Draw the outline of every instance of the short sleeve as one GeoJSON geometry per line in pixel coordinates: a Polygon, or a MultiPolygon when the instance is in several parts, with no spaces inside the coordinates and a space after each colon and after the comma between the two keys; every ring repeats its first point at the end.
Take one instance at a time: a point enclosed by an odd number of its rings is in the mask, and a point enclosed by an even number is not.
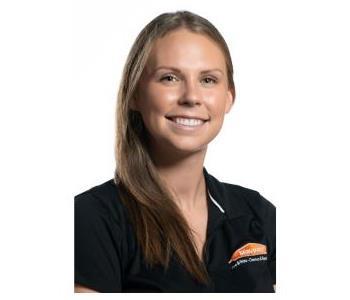
{"type": "Polygon", "coordinates": [[[265,233],[268,239],[268,264],[272,279],[274,284],[276,284],[276,207],[269,201],[259,194],[262,205],[261,213],[263,225],[265,230],[265,233]]]}
{"type": "Polygon", "coordinates": [[[122,236],[119,226],[116,222],[113,222],[106,208],[101,205],[101,201],[91,193],[86,192],[74,197],[74,254],[75,276],[75,283],[92,289],[98,292],[112,293],[113,292],[120,292],[122,286],[120,248],[122,236]]]}

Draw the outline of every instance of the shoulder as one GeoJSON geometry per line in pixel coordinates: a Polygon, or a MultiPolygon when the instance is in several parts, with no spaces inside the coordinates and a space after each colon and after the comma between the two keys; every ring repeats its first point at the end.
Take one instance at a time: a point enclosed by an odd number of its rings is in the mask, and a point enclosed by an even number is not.
{"type": "Polygon", "coordinates": [[[115,184],[113,179],[111,179],[107,181],[98,185],[91,187],[88,189],[74,196],[76,202],[86,201],[87,200],[82,200],[94,195],[95,199],[96,198],[104,199],[113,197],[115,196],[117,192],[117,188],[115,184]]]}
{"type": "Polygon", "coordinates": [[[228,203],[235,206],[235,209],[237,209],[237,205],[241,206],[242,210],[248,211],[262,221],[275,218],[276,208],[274,204],[261,195],[261,193],[256,190],[250,188],[235,184],[230,183],[222,182],[223,189],[225,189],[227,194],[229,195],[229,199],[228,203]]]}
{"type": "Polygon", "coordinates": [[[113,179],[111,179],[103,183],[92,187],[74,196],[75,214],[81,216],[85,218],[102,218],[100,217],[111,219],[118,223],[124,221],[125,215],[125,209],[121,202],[119,198],[118,189],[113,179]]]}
{"type": "Polygon", "coordinates": [[[212,175],[208,173],[204,167],[204,172],[209,189],[209,191],[216,201],[221,205],[222,205],[229,219],[236,219],[245,216],[249,216],[250,219],[256,221],[265,229],[272,238],[274,238],[276,229],[276,209],[275,205],[264,197],[257,191],[253,189],[236,184],[221,181],[212,175]]]}
{"type": "Polygon", "coordinates": [[[209,185],[209,189],[217,198],[217,200],[222,201],[222,203],[228,210],[231,215],[252,214],[256,215],[259,219],[263,219],[269,215],[274,214],[276,209],[275,205],[264,197],[257,191],[253,189],[236,184],[226,182],[218,180],[217,178],[209,174],[205,169],[205,174],[209,185]]]}
{"type": "Polygon", "coordinates": [[[275,205],[271,202],[262,196],[260,192],[256,190],[246,187],[234,184],[228,183],[223,183],[226,189],[228,189],[229,193],[236,195],[242,198],[251,209],[255,211],[267,211],[265,210],[273,211],[276,209],[275,205]]]}
{"type": "Polygon", "coordinates": [[[255,219],[256,219],[263,223],[275,223],[276,213],[276,209],[275,205],[264,197],[257,191],[251,188],[218,180],[217,178],[209,174],[205,169],[205,174],[208,182],[210,191],[212,191],[214,198],[220,201],[226,209],[229,217],[238,217],[244,215],[253,215],[255,219]]]}

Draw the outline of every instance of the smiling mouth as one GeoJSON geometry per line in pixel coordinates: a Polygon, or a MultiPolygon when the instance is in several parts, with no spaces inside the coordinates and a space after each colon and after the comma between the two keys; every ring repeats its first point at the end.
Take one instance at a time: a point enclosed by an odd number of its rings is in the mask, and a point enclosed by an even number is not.
{"type": "Polygon", "coordinates": [[[197,127],[202,125],[208,121],[209,120],[204,120],[193,118],[175,117],[165,117],[169,120],[176,124],[176,125],[190,127],[197,127]]]}

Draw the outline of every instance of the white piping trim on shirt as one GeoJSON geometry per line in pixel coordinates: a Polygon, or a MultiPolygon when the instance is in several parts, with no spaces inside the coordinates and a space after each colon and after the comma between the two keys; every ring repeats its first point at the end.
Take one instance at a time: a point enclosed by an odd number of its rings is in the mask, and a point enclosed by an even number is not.
{"type": "Polygon", "coordinates": [[[211,200],[219,209],[222,213],[226,213],[225,212],[223,209],[218,203],[211,195],[208,189],[208,193],[211,200]]]}

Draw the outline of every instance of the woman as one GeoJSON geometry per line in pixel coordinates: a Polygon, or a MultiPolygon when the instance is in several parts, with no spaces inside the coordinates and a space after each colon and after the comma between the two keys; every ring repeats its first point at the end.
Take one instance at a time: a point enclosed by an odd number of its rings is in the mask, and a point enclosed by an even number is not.
{"type": "Polygon", "coordinates": [[[117,167],[114,178],[75,197],[75,292],[273,292],[275,281],[275,207],[257,192],[240,186],[221,182],[207,172],[203,165],[208,145],[220,131],[226,114],[230,111],[235,99],[232,64],[228,47],[218,30],[206,19],[186,11],[159,15],[141,31],[132,47],[125,66],[118,95],[117,116],[116,156],[117,167]]]}

